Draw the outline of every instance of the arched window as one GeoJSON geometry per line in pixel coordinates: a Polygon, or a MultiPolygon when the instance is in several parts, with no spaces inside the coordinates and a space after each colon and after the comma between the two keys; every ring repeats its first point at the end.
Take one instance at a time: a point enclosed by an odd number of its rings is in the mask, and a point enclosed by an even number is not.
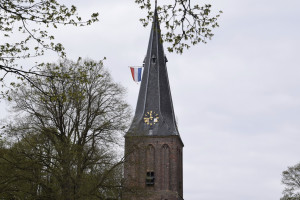
{"type": "Polygon", "coordinates": [[[146,152],[146,185],[148,186],[152,186],[154,185],[155,175],[155,147],[154,149],[153,145],[148,145],[146,152]]]}
{"type": "Polygon", "coordinates": [[[162,147],[162,152],[161,150],[162,156],[161,155],[162,161],[161,159],[162,163],[161,170],[162,174],[162,189],[166,189],[164,190],[170,189],[170,168],[171,170],[170,163],[170,149],[168,145],[166,144],[165,143],[162,147]]]}
{"type": "Polygon", "coordinates": [[[147,171],[154,171],[155,161],[155,150],[153,146],[154,145],[148,145],[146,153],[147,163],[147,171]]]}
{"type": "Polygon", "coordinates": [[[133,181],[137,184],[138,175],[140,162],[139,157],[139,149],[136,145],[135,147],[134,145],[132,153],[130,157],[132,158],[130,160],[131,164],[131,177],[133,181]]]}

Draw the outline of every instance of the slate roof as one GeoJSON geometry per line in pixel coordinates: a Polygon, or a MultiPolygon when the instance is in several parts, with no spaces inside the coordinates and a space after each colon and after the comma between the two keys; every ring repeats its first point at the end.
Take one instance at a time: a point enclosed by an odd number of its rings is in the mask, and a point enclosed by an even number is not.
{"type": "Polygon", "coordinates": [[[164,52],[161,36],[161,32],[156,8],[155,10],[148,47],[147,54],[144,61],[144,67],[142,79],[136,108],[135,115],[130,128],[125,136],[133,136],[131,135],[142,136],[149,135],[160,136],[179,135],[174,112],[166,65],[167,59],[164,52]],[[153,118],[149,120],[151,111],[153,118]]]}

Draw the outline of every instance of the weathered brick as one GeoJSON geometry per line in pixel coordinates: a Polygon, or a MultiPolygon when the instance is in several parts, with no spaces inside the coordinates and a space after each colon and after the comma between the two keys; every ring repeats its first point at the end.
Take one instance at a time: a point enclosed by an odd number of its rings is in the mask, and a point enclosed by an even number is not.
{"type": "Polygon", "coordinates": [[[141,137],[135,136],[125,137],[125,156],[126,158],[124,170],[125,186],[126,189],[123,196],[123,199],[158,200],[181,200],[183,196],[183,191],[182,184],[183,186],[182,167],[182,152],[183,144],[179,136],[147,136],[141,137]],[[146,179],[147,171],[153,171],[155,176],[154,186],[146,186],[146,179]],[[153,163],[147,161],[153,158],[147,158],[147,152],[150,146],[154,149],[154,156],[153,163]],[[170,152],[164,155],[164,151],[168,151],[170,152]],[[154,164],[154,167],[148,165],[154,164]]]}

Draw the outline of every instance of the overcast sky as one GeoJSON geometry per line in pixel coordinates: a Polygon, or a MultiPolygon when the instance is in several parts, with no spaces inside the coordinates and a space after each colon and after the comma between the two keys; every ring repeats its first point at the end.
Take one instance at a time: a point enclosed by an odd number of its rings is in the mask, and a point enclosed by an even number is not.
{"type": "MultiPolygon", "coordinates": [[[[180,55],[167,53],[168,61],[168,70],[175,112],[178,120],[179,129],[184,145],[184,199],[189,200],[271,200],[278,199],[282,196],[281,172],[287,168],[300,162],[300,43],[300,0],[213,0],[207,2],[211,3],[214,11],[223,10],[219,28],[215,30],[215,37],[205,45],[201,44],[180,55]]],[[[69,58],[87,57],[97,60],[107,57],[105,64],[112,74],[114,80],[126,87],[128,92],[127,100],[135,110],[139,86],[133,82],[128,66],[133,65],[141,65],[146,52],[151,27],[144,28],[138,20],[143,14],[133,1],[116,0],[112,1],[102,0],[92,0],[80,1],[71,1],[77,6],[81,15],[93,12],[100,12],[100,22],[89,27],[79,28],[63,28],[56,32],[58,41],[65,45],[69,58]]],[[[58,61],[49,55],[42,59],[52,62],[58,61]]],[[[1,106],[2,112],[6,107],[2,101],[1,106]]]]}

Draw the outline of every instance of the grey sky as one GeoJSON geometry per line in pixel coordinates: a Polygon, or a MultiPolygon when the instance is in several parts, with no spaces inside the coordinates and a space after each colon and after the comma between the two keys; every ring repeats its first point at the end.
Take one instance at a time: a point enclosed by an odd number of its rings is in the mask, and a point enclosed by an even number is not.
{"type": "MultiPolygon", "coordinates": [[[[282,171],[300,161],[300,55],[300,27],[300,0],[280,0],[213,0],[205,2],[211,3],[214,11],[223,10],[219,28],[215,30],[215,37],[205,45],[200,44],[181,55],[167,53],[168,61],[168,70],[175,112],[178,119],[179,130],[184,143],[184,197],[188,200],[272,200],[280,198],[283,187],[280,182],[282,171]]],[[[113,1],[90,1],[72,1],[79,9],[79,13],[83,14],[95,11],[100,11],[100,22],[86,28],[62,28],[57,33],[57,40],[62,42],[67,49],[68,58],[87,57],[97,60],[107,57],[105,64],[111,72],[115,80],[125,86],[128,90],[127,101],[135,108],[139,86],[133,82],[128,67],[130,65],[141,65],[145,55],[151,27],[143,28],[138,20],[143,14],[132,1],[117,0],[113,1]]],[[[53,62],[53,56],[49,55],[45,60],[53,62]]]]}

